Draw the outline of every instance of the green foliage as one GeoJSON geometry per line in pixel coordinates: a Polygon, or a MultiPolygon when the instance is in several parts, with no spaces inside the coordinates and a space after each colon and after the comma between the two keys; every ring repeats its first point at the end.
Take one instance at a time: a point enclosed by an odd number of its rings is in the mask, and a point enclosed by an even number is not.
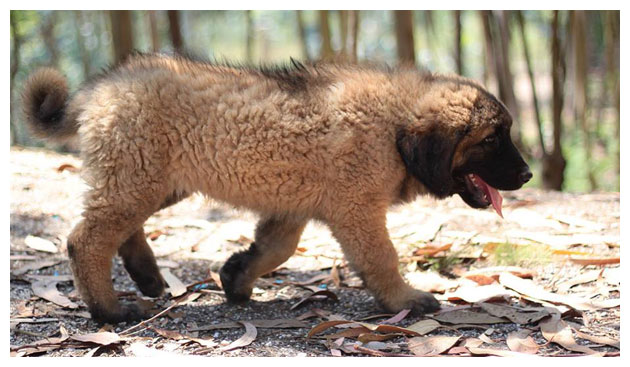
{"type": "Polygon", "coordinates": [[[507,241],[506,242],[497,244],[491,251],[489,258],[489,262],[498,266],[518,266],[525,267],[547,263],[551,261],[551,256],[552,254],[548,247],[541,245],[522,245],[512,244],[507,241]]]}

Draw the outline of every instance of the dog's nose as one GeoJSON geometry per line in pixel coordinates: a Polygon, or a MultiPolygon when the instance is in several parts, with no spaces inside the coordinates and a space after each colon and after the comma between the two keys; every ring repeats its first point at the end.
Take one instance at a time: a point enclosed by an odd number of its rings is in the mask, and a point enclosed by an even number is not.
{"type": "Polygon", "coordinates": [[[529,169],[530,168],[526,168],[525,170],[520,173],[519,177],[521,181],[523,184],[528,182],[532,177],[533,175],[529,169]]]}

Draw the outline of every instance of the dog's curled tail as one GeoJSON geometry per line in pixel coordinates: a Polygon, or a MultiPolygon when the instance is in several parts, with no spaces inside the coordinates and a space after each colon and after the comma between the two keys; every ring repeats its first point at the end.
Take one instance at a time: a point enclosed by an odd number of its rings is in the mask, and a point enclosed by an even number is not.
{"type": "Polygon", "coordinates": [[[29,129],[33,135],[39,138],[62,141],[74,135],[77,131],[79,126],[75,118],[70,117],[67,110],[69,99],[69,93],[66,79],[61,73],[54,69],[50,68],[40,68],[30,75],[26,83],[22,93],[22,98],[23,110],[26,122],[29,129]]]}

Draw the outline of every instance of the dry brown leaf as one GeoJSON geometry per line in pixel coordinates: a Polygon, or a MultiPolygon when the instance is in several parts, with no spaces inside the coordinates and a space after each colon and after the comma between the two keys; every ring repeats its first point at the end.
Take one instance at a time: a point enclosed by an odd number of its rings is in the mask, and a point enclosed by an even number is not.
{"type": "Polygon", "coordinates": [[[581,274],[580,274],[557,285],[557,291],[561,293],[567,293],[571,287],[576,285],[583,284],[595,281],[602,275],[603,270],[594,270],[581,274]]]}
{"type": "Polygon", "coordinates": [[[529,354],[537,354],[540,346],[536,344],[533,338],[529,336],[530,332],[529,330],[522,329],[517,331],[511,332],[508,334],[506,342],[511,351],[522,353],[529,354]]]}
{"type": "Polygon", "coordinates": [[[577,344],[572,334],[571,329],[567,323],[560,319],[559,315],[555,314],[548,319],[539,324],[543,337],[550,342],[556,343],[568,350],[589,354],[597,354],[598,352],[588,347],[577,344]]]}
{"type": "Polygon", "coordinates": [[[478,312],[473,311],[469,309],[462,309],[445,313],[441,313],[432,317],[432,318],[442,322],[453,324],[486,324],[507,323],[508,320],[490,315],[486,313],[478,312]]]}
{"type": "Polygon", "coordinates": [[[484,342],[484,341],[478,338],[468,338],[464,340],[463,346],[467,348],[469,348],[480,347],[484,342]]]}
{"type": "Polygon", "coordinates": [[[211,279],[213,279],[217,286],[221,289],[223,289],[222,284],[220,277],[221,276],[217,273],[212,271],[209,272],[211,279]]]}
{"type": "Polygon", "coordinates": [[[598,344],[603,344],[611,346],[620,349],[620,341],[618,340],[603,336],[599,336],[591,335],[584,333],[574,329],[574,330],[576,334],[579,338],[585,339],[598,344]]]}
{"type": "Polygon", "coordinates": [[[307,339],[322,332],[334,326],[351,323],[355,323],[354,321],[342,320],[333,320],[329,321],[326,321],[319,324],[315,326],[311,329],[307,335],[307,339]]]}
{"type": "Polygon", "coordinates": [[[393,324],[397,323],[401,321],[409,314],[411,310],[409,309],[403,309],[402,311],[388,319],[385,320],[381,323],[386,324],[393,324]]]}
{"type": "Polygon", "coordinates": [[[319,300],[328,298],[334,301],[335,301],[339,300],[335,293],[329,290],[324,289],[315,292],[302,299],[289,308],[292,310],[307,302],[314,300],[319,300]]]}
{"type": "Polygon", "coordinates": [[[497,266],[495,267],[490,267],[472,270],[465,273],[464,276],[465,277],[477,275],[485,275],[493,278],[498,281],[500,274],[507,272],[512,274],[521,278],[532,278],[537,274],[534,270],[513,266],[497,266]]]}
{"type": "Polygon", "coordinates": [[[67,170],[67,171],[75,173],[79,171],[79,169],[73,165],[72,164],[64,163],[66,164],[62,164],[57,168],[57,172],[59,172],[59,173],[67,170]]]}
{"type": "Polygon", "coordinates": [[[252,343],[255,339],[257,335],[257,331],[255,327],[251,323],[244,321],[239,321],[245,328],[245,334],[238,339],[226,346],[219,348],[222,351],[227,351],[243,347],[248,345],[252,343]]]}
{"type": "Polygon", "coordinates": [[[58,281],[45,280],[40,281],[36,281],[31,284],[32,292],[39,297],[54,303],[63,307],[74,309],[78,308],[77,304],[71,301],[65,296],[58,291],[57,286],[58,281]]]}
{"type": "Polygon", "coordinates": [[[549,315],[549,311],[545,310],[546,309],[529,311],[526,309],[522,309],[509,306],[487,303],[480,303],[479,306],[485,311],[491,315],[506,318],[517,324],[526,324],[537,321],[549,315]]]}
{"type": "Polygon", "coordinates": [[[161,268],[160,272],[162,276],[168,285],[169,291],[173,297],[177,297],[183,294],[187,291],[187,287],[174,275],[170,271],[168,268],[161,268]]]}
{"type": "Polygon", "coordinates": [[[442,246],[433,246],[431,245],[416,249],[413,253],[414,256],[432,256],[440,252],[449,250],[452,246],[452,242],[451,244],[447,244],[442,246]]]}
{"type": "Polygon", "coordinates": [[[571,257],[569,260],[574,263],[577,264],[585,266],[588,265],[604,265],[619,264],[620,262],[620,257],[608,258],[577,258],[571,257]]]}
{"type": "Polygon", "coordinates": [[[51,253],[58,253],[58,248],[53,242],[36,236],[28,235],[24,241],[28,247],[38,251],[46,252],[51,253]]]}
{"type": "Polygon", "coordinates": [[[407,327],[406,328],[415,332],[421,335],[423,335],[427,334],[436,329],[440,327],[441,325],[440,323],[432,319],[425,319],[427,320],[422,320],[415,323],[407,327]]]}
{"type": "MultiPolygon", "coordinates": [[[[367,343],[375,341],[382,341],[401,336],[402,334],[398,333],[384,334],[364,333],[360,333],[362,334],[359,334],[357,340],[364,344],[367,343]]],[[[357,330],[355,329],[350,329],[347,331],[353,330],[357,330]]]]}
{"type": "Polygon", "coordinates": [[[414,354],[418,356],[434,356],[439,355],[455,345],[460,338],[460,336],[453,337],[447,336],[432,336],[428,337],[415,337],[408,340],[408,349],[414,354]]]}
{"type": "Polygon", "coordinates": [[[18,268],[11,271],[12,274],[16,276],[22,275],[32,270],[37,270],[52,266],[59,264],[62,260],[44,260],[38,261],[30,262],[18,268]]]}
{"type": "Polygon", "coordinates": [[[117,334],[112,332],[96,332],[98,333],[93,333],[81,335],[76,335],[69,338],[76,341],[103,345],[101,346],[114,344],[119,342],[123,339],[117,334]]]}
{"type": "Polygon", "coordinates": [[[498,281],[494,278],[486,275],[480,274],[468,274],[463,276],[465,277],[465,278],[473,281],[479,285],[490,285],[497,282],[498,281]]]}
{"type": "Polygon", "coordinates": [[[331,339],[344,338],[355,338],[360,336],[363,334],[373,335],[375,336],[379,334],[374,334],[368,329],[364,327],[361,326],[359,327],[345,329],[333,334],[327,335],[326,337],[331,339]]]}
{"type": "Polygon", "coordinates": [[[503,300],[508,299],[514,295],[514,293],[508,290],[501,285],[494,282],[493,284],[481,286],[473,285],[475,286],[463,286],[459,288],[454,292],[448,293],[444,295],[447,300],[452,301],[457,301],[462,300],[469,303],[475,303],[498,299],[503,300]]]}
{"type": "Polygon", "coordinates": [[[516,352],[508,350],[504,350],[484,348],[471,347],[467,349],[474,355],[491,355],[505,357],[522,357],[529,356],[531,355],[516,352]]]}
{"type": "Polygon", "coordinates": [[[443,293],[450,289],[458,286],[457,282],[443,277],[435,272],[414,272],[408,273],[405,276],[410,285],[419,290],[432,293],[443,293]]]}
{"type": "Polygon", "coordinates": [[[500,283],[509,288],[523,295],[527,296],[531,299],[563,304],[580,311],[591,311],[603,308],[608,308],[615,307],[620,305],[620,299],[612,299],[601,301],[594,301],[573,296],[556,294],[545,290],[531,281],[522,279],[507,273],[503,273],[500,277],[500,283]]]}

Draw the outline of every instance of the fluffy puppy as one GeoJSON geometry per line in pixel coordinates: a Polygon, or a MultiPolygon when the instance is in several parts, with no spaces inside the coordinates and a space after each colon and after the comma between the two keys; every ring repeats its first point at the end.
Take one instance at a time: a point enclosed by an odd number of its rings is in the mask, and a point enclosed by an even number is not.
{"type": "Polygon", "coordinates": [[[68,237],[68,250],[76,285],[95,320],[112,323],[143,317],[136,306],[119,303],[111,281],[111,261],[116,252],[144,295],[160,295],[165,286],[141,226],[155,212],[195,192],[260,213],[254,241],[247,251],[234,254],[221,269],[221,278],[229,302],[248,301],[254,280],[285,262],[294,252],[306,223],[313,218],[326,223],[342,247],[346,257],[379,303],[390,312],[408,308],[417,313],[435,312],[440,306],[432,295],[411,288],[399,274],[397,256],[386,229],[386,212],[392,204],[408,201],[423,193],[442,198],[458,193],[472,208],[501,207],[497,189],[515,190],[530,179],[531,173],[510,139],[511,117],[505,106],[475,82],[460,77],[425,74],[413,69],[382,70],[368,67],[324,65],[307,67],[292,60],[292,66],[281,68],[250,68],[216,65],[180,57],[160,55],[135,55],[124,63],[90,81],[70,97],[64,76],[52,69],[39,69],[28,79],[23,94],[24,113],[32,132],[39,137],[61,140],[78,133],[83,161],[82,174],[90,189],[85,195],[83,218],[68,237]]]}

